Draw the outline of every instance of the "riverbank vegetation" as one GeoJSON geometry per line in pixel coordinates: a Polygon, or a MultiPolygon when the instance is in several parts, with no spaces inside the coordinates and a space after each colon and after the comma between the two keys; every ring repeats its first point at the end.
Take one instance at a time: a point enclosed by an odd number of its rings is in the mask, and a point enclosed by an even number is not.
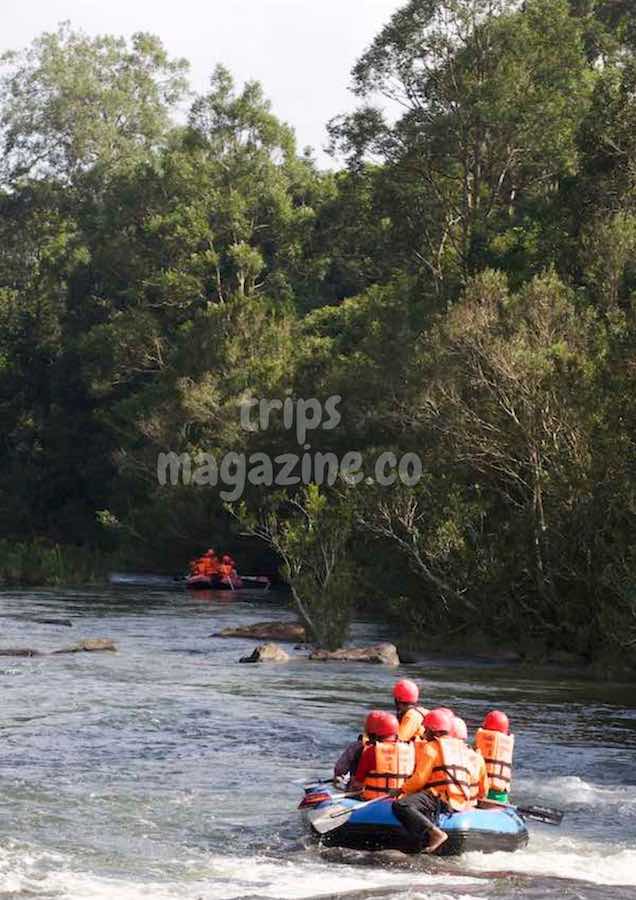
{"type": "Polygon", "coordinates": [[[590,660],[617,656],[636,661],[635,303],[636,293],[636,16],[631,3],[594,0],[409,0],[379,34],[352,71],[359,110],[331,122],[334,170],[321,171],[271,109],[259,84],[237,86],[224,68],[214,70],[208,92],[191,100],[186,122],[176,114],[185,102],[187,63],[171,59],[155,37],[89,38],[65,26],[4,59],[0,87],[0,381],[1,533],[14,544],[40,540],[125,555],[131,564],[178,571],[197,549],[219,542],[254,560],[262,537],[289,576],[304,621],[323,644],[342,641],[353,602],[399,624],[412,641],[449,640],[518,647],[533,657],[562,648],[590,660]],[[229,511],[217,485],[158,485],[157,454],[303,454],[281,413],[272,415],[268,428],[241,428],[240,405],[251,398],[340,398],[338,427],[309,433],[310,452],[362,453],[367,474],[381,453],[418,454],[424,474],[417,484],[380,487],[369,478],[313,488],[287,486],[284,496],[252,483],[229,511]]]}
{"type": "Polygon", "coordinates": [[[0,540],[0,586],[6,585],[28,587],[51,585],[77,585],[102,582],[109,568],[109,558],[97,549],[77,546],[62,546],[44,541],[25,542],[0,540]]]}

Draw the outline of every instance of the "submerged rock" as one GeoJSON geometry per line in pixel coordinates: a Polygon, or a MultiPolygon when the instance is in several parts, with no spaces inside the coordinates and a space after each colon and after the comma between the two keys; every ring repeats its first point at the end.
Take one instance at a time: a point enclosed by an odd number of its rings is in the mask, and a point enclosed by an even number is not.
{"type": "Polygon", "coordinates": [[[291,659],[290,655],[283,649],[276,644],[272,643],[267,643],[256,647],[250,656],[243,657],[238,661],[241,663],[278,662],[286,662],[291,659]]]}
{"type": "Polygon", "coordinates": [[[309,660],[322,661],[351,662],[362,662],[398,666],[401,662],[395,645],[388,643],[380,643],[366,648],[344,648],[334,651],[328,651],[320,649],[314,650],[309,656],[309,660]]]}
{"type": "Polygon", "coordinates": [[[65,619],[42,617],[33,617],[22,615],[13,614],[0,616],[0,618],[30,624],[40,624],[61,626],[68,627],[72,627],[73,623],[70,619],[65,619]]]}
{"type": "Polygon", "coordinates": [[[292,642],[305,641],[305,628],[298,623],[282,622],[276,621],[272,622],[261,622],[250,625],[231,628],[226,628],[209,636],[216,637],[253,638],[269,641],[268,640],[288,641],[292,642]]]}
{"type": "Polygon", "coordinates": [[[8,648],[0,649],[0,657],[38,657],[83,652],[108,651],[116,651],[116,647],[114,643],[111,639],[83,639],[75,646],[47,652],[29,648],[8,648]]]}
{"type": "Polygon", "coordinates": [[[85,639],[73,646],[52,652],[55,654],[84,652],[109,651],[116,651],[116,647],[114,643],[111,639],[85,639]]]}

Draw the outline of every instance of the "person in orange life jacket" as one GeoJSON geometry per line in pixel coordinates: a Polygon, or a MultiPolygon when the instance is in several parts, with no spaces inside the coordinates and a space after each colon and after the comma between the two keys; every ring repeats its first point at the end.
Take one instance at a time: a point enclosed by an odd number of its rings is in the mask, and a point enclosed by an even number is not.
{"type": "Polygon", "coordinates": [[[416,763],[415,772],[404,785],[400,796],[393,804],[393,812],[417,844],[428,853],[435,852],[449,837],[438,825],[440,812],[465,809],[476,804],[477,800],[486,796],[488,789],[488,782],[483,761],[458,738],[451,737],[455,724],[453,715],[443,709],[437,709],[430,712],[424,720],[425,741],[416,743],[416,763]]]}
{"type": "Polygon", "coordinates": [[[453,720],[453,726],[451,736],[466,742],[468,738],[468,733],[465,721],[459,717],[454,715],[453,720]]]}
{"type": "Polygon", "coordinates": [[[494,709],[485,716],[482,727],[476,732],[474,746],[484,759],[490,782],[490,789],[488,793],[488,799],[507,804],[510,790],[514,744],[514,735],[509,733],[509,720],[505,713],[494,709]]]}
{"type": "MultiPolygon", "coordinates": [[[[393,694],[396,710],[396,716],[399,722],[398,738],[402,741],[409,741],[423,738],[423,720],[428,710],[418,705],[419,689],[411,679],[402,679],[394,685],[393,694]]],[[[359,735],[357,740],[348,744],[334,765],[334,782],[354,774],[367,741],[366,735],[359,735]]]]}
{"type": "Polygon", "coordinates": [[[413,773],[415,762],[414,744],[398,740],[399,724],[397,718],[391,713],[375,710],[368,714],[365,724],[365,732],[368,736],[369,743],[364,749],[349,787],[352,792],[360,791],[362,800],[370,800],[385,795],[397,796],[403,784],[413,773]]]}
{"type": "Polygon", "coordinates": [[[236,577],[236,571],[234,561],[229,555],[225,554],[219,564],[218,562],[218,572],[221,577],[229,580],[236,577]]]}
{"type": "MultiPolygon", "coordinates": [[[[393,694],[399,726],[398,737],[400,741],[409,741],[423,738],[423,720],[428,711],[417,705],[419,697],[419,690],[414,681],[407,679],[402,679],[394,685],[393,694]]],[[[367,741],[366,735],[359,735],[357,739],[346,747],[334,766],[334,781],[354,774],[367,741]]]]}
{"type": "Polygon", "coordinates": [[[190,571],[192,575],[200,575],[208,577],[216,572],[216,568],[217,560],[215,551],[213,549],[209,549],[200,557],[190,562],[190,571]]]}
{"type": "MultiPolygon", "coordinates": [[[[483,789],[482,793],[485,792],[485,780],[488,775],[486,765],[482,757],[474,749],[467,745],[468,735],[468,731],[466,723],[462,718],[454,715],[452,729],[450,736],[455,738],[466,744],[469,758],[471,761],[471,769],[477,776],[477,783],[481,785],[483,781],[483,789]]],[[[478,796],[479,801],[485,798],[478,796]]]]}
{"type": "Polygon", "coordinates": [[[233,577],[237,577],[236,563],[232,557],[228,554],[224,554],[222,558],[222,563],[230,567],[230,575],[233,577]]]}
{"type": "Polygon", "coordinates": [[[205,554],[190,563],[190,571],[192,576],[197,575],[207,577],[213,577],[218,571],[219,562],[214,549],[209,549],[205,554]]]}
{"type": "Polygon", "coordinates": [[[409,741],[422,738],[424,733],[423,724],[424,718],[429,711],[423,707],[417,705],[419,698],[419,688],[411,679],[402,679],[394,684],[393,694],[396,710],[396,715],[399,722],[398,738],[403,741],[409,741]]]}

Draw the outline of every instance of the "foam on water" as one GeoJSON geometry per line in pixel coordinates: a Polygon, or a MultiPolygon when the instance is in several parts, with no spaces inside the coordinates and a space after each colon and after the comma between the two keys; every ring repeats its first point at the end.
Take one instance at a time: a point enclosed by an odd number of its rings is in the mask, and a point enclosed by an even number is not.
{"type": "Polygon", "coordinates": [[[203,896],[212,900],[237,900],[246,896],[282,900],[300,900],[343,893],[385,888],[389,897],[392,890],[399,890],[400,897],[411,896],[410,888],[439,900],[455,899],[478,900],[472,894],[457,890],[481,883],[479,879],[461,876],[415,872],[337,864],[326,865],[318,860],[314,863],[259,857],[208,856],[207,860],[196,858],[183,862],[178,880],[164,881],[152,880],[134,881],[74,870],[71,857],[16,844],[9,847],[0,848],[0,893],[28,894],[34,897],[59,897],[68,900],[139,900],[199,900],[203,896]]]}
{"type": "MultiPolygon", "coordinates": [[[[228,900],[252,893],[271,898],[306,898],[371,888],[408,888],[416,881],[420,887],[426,884],[430,896],[440,897],[437,888],[448,893],[449,889],[481,883],[479,879],[452,875],[416,873],[412,871],[403,872],[375,867],[350,866],[345,864],[327,865],[319,860],[311,863],[290,860],[286,862],[258,856],[247,861],[237,857],[214,857],[212,862],[215,872],[232,880],[233,893],[219,892],[212,895],[220,900],[228,900]],[[237,890],[237,878],[243,884],[237,890]]],[[[453,889],[453,896],[458,896],[453,889]]]]}
{"type": "Polygon", "coordinates": [[[599,785],[574,775],[554,778],[533,778],[526,776],[518,783],[524,793],[539,799],[549,805],[570,808],[592,807],[600,811],[619,807],[623,813],[631,811],[636,814],[636,785],[599,785]]]}
{"type": "Polygon", "coordinates": [[[567,837],[552,839],[546,834],[534,835],[531,847],[519,853],[467,854],[461,860],[462,871],[472,870],[475,876],[414,869],[384,868],[377,865],[364,866],[294,858],[285,860],[266,856],[247,857],[216,855],[197,855],[188,860],[180,860],[178,877],[170,880],[131,880],[75,869],[72,857],[16,843],[0,848],[0,893],[28,894],[37,898],[59,897],[68,900],[143,900],[202,900],[238,900],[245,897],[297,900],[384,889],[388,898],[393,892],[402,899],[433,898],[439,900],[478,900],[483,897],[484,880],[480,872],[555,877],[610,886],[636,886],[636,850],[627,848],[600,853],[598,846],[583,844],[567,837]]]}
{"type": "MultiPolygon", "coordinates": [[[[504,704],[517,734],[514,780],[514,802],[561,807],[567,812],[560,830],[532,823],[530,846],[518,854],[472,855],[457,860],[322,853],[305,846],[296,809],[304,782],[329,772],[342,747],[356,734],[366,708],[388,706],[396,673],[379,666],[333,666],[237,667],[236,660],[253,648],[253,641],[211,641],[209,634],[231,625],[291,617],[290,610],[210,603],[177,592],[131,591],[129,599],[97,590],[0,595],[7,644],[54,651],[69,642],[57,629],[24,621],[25,614],[72,616],[79,636],[111,636],[121,652],[107,655],[80,654],[22,659],[0,667],[4,734],[0,787],[4,814],[0,819],[0,895],[25,895],[37,900],[240,900],[296,900],[332,896],[472,900],[495,895],[499,900],[626,897],[636,893],[636,732],[631,711],[636,701],[618,686],[570,684],[512,673],[505,676],[467,663],[464,670],[437,663],[409,666],[404,673],[426,685],[428,699],[457,707],[474,727],[487,707],[504,704]],[[575,880],[567,895],[553,876],[575,880]],[[629,894],[612,885],[629,885],[629,894]]],[[[359,644],[381,637],[376,626],[355,624],[353,638],[359,644]]]]}
{"type": "Polygon", "coordinates": [[[532,835],[530,844],[526,849],[513,854],[503,853],[487,854],[470,853],[463,856],[462,861],[469,869],[492,872],[501,871],[571,879],[601,885],[636,886],[636,848],[630,847],[617,848],[612,846],[600,847],[596,844],[579,841],[569,836],[555,836],[543,833],[532,835]]]}

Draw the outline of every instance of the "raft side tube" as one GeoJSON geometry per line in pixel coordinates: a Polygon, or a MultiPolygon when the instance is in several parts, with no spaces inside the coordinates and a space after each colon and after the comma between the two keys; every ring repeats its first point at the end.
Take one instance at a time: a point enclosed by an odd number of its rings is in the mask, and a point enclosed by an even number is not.
{"type": "MultiPolygon", "coordinates": [[[[393,813],[391,798],[366,805],[357,799],[337,797],[332,795],[331,799],[304,807],[303,812],[305,820],[315,836],[319,837],[322,845],[373,851],[391,849],[412,853],[422,849],[420,844],[414,841],[393,813]],[[341,825],[321,835],[311,828],[312,820],[326,815],[335,805],[353,809],[351,815],[344,817],[341,825]]],[[[513,808],[508,807],[501,809],[473,809],[461,812],[442,814],[438,824],[450,837],[440,848],[437,854],[446,856],[475,851],[487,853],[502,851],[511,852],[526,846],[529,838],[526,824],[513,808]]],[[[307,788],[306,795],[319,790],[325,796],[325,785],[307,788]]]]}

